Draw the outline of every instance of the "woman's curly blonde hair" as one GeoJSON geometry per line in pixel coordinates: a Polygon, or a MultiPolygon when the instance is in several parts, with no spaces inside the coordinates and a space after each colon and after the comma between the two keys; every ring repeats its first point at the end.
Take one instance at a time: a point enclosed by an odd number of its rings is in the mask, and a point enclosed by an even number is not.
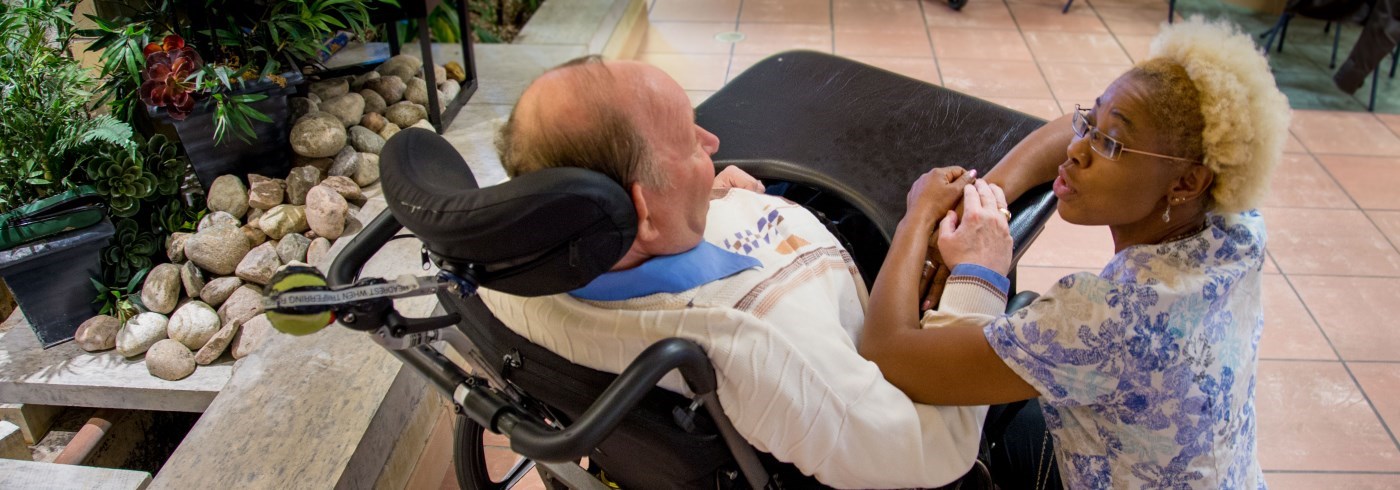
{"type": "MultiPolygon", "coordinates": [[[[1184,21],[1165,26],[1151,44],[1148,58],[1134,67],[1130,73],[1160,82],[1159,99],[1183,101],[1198,99],[1199,119],[1193,114],[1163,115],[1163,126],[1184,132],[1174,140],[1194,155],[1203,157],[1204,164],[1216,174],[1210,195],[1212,211],[1221,213],[1240,212],[1257,206],[1268,189],[1272,172],[1281,158],[1291,113],[1286,97],[1278,90],[1266,59],[1257,51],[1251,37],[1226,21],[1209,22],[1197,15],[1184,21]],[[1195,90],[1171,82],[1183,71],[1195,90]]],[[[1173,104],[1163,104],[1156,107],[1163,109],[1173,104]]]]}

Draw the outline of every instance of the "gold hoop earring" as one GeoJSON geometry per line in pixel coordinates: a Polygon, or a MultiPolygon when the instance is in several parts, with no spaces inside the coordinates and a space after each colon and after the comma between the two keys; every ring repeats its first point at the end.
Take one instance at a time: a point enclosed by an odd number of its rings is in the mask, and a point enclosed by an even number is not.
{"type": "Polygon", "coordinates": [[[1161,217],[1161,218],[1164,223],[1169,223],[1171,220],[1170,212],[1171,210],[1171,204],[1169,204],[1164,212],[1161,217]]]}

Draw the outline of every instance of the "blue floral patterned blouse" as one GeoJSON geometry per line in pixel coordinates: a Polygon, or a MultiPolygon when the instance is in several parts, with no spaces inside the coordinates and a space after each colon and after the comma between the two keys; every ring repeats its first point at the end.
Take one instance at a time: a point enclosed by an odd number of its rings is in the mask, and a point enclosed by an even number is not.
{"type": "Polygon", "coordinates": [[[1245,489],[1266,488],[1256,455],[1256,421],[1254,403],[1258,344],[1262,327],[1260,294],[1266,235],[1263,220],[1256,210],[1234,215],[1209,215],[1206,231],[1166,244],[1132,246],[1118,253],[1097,277],[1085,272],[1065,277],[1033,304],[1011,316],[1002,316],[984,328],[986,338],[1001,358],[1042,395],[1043,409],[1066,487],[1076,489],[1177,489],[1200,488],[1245,489]]]}

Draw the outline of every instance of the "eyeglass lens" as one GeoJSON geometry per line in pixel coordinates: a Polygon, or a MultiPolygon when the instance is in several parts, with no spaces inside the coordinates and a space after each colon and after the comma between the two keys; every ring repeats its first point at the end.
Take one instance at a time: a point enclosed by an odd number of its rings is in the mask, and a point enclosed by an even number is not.
{"type": "Polygon", "coordinates": [[[1080,108],[1076,104],[1076,111],[1072,120],[1072,126],[1076,135],[1081,138],[1089,135],[1090,147],[1102,156],[1111,160],[1117,160],[1121,152],[1122,146],[1118,141],[1104,134],[1096,127],[1088,123],[1087,118],[1083,115],[1089,110],[1080,108]]]}

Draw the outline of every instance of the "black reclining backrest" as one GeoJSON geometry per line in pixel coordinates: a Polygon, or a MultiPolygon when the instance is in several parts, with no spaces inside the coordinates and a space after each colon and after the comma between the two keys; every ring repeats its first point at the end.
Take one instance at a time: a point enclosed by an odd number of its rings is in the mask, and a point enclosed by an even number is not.
{"type": "Polygon", "coordinates": [[[411,128],[390,139],[382,151],[381,180],[388,207],[400,223],[417,235],[445,269],[460,269],[491,289],[524,296],[541,296],[569,291],[583,286],[613,266],[630,248],[636,233],[636,215],[630,198],[620,185],[599,173],[577,168],[557,168],[538,171],[492,187],[479,188],[467,164],[452,145],[432,131],[411,128]]]}
{"type": "MultiPolygon", "coordinates": [[[[917,177],[934,167],[955,165],[979,170],[984,176],[1020,140],[1044,124],[1043,120],[968,95],[829,54],[806,51],[781,52],[757,63],[697,107],[697,124],[718,136],[722,144],[714,159],[717,165],[736,165],[759,177],[810,184],[858,209],[882,237],[870,237],[859,231],[845,233],[855,246],[852,251],[865,274],[873,277],[885,251],[863,252],[862,240],[879,249],[879,238],[887,245],[905,211],[907,190],[917,177]]],[[[1019,259],[1054,211],[1056,201],[1048,183],[1029,191],[1012,205],[1013,262],[1019,259]]]]}

